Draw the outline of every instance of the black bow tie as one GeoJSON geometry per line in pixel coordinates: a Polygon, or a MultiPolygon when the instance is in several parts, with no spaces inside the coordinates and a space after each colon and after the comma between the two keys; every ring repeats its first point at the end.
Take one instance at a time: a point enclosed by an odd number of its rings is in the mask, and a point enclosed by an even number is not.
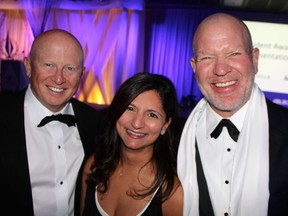
{"type": "Polygon", "coordinates": [[[37,127],[41,127],[50,122],[55,120],[58,121],[59,121],[66,124],[70,127],[71,126],[75,126],[76,124],[76,117],[74,115],[64,114],[56,114],[58,115],[47,116],[42,119],[40,123],[37,127]]]}
{"type": "Polygon", "coordinates": [[[224,126],[226,126],[228,130],[228,132],[231,138],[236,142],[237,142],[239,136],[239,132],[240,133],[236,127],[230,120],[226,119],[222,119],[215,129],[213,131],[211,134],[211,138],[212,137],[216,139],[221,133],[224,126]]]}

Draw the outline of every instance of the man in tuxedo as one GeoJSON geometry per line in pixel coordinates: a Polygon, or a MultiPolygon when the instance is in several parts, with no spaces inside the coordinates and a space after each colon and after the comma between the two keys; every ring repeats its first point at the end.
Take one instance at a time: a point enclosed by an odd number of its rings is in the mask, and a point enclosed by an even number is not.
{"type": "Polygon", "coordinates": [[[258,68],[259,49],[253,47],[251,36],[247,27],[240,19],[227,14],[217,13],[209,16],[200,23],[193,37],[193,48],[194,56],[190,61],[201,91],[204,96],[189,115],[182,132],[178,153],[178,169],[179,177],[184,189],[184,216],[192,215],[243,216],[288,215],[288,110],[267,100],[262,92],[254,81],[258,68]]]}
{"type": "Polygon", "coordinates": [[[81,45],[73,35],[63,30],[55,29],[44,32],[37,37],[32,45],[29,57],[24,59],[24,63],[30,82],[26,89],[18,93],[3,95],[0,99],[0,181],[1,211],[9,215],[51,215],[55,216],[74,215],[78,214],[80,204],[78,190],[81,184],[79,176],[81,176],[82,165],[88,155],[94,151],[95,139],[101,134],[102,122],[102,114],[93,108],[79,101],[73,97],[79,86],[81,77],[85,69],[84,65],[84,55],[81,45]]]}

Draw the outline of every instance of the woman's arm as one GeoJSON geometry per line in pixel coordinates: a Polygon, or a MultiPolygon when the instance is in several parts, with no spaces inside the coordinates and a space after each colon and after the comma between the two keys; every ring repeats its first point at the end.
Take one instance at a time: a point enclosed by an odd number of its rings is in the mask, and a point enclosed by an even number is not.
{"type": "Polygon", "coordinates": [[[88,178],[88,175],[91,174],[91,169],[90,169],[92,164],[94,160],[94,154],[92,154],[85,163],[83,172],[82,177],[81,193],[80,204],[80,215],[82,215],[84,210],[86,194],[87,186],[86,182],[88,178]]]}

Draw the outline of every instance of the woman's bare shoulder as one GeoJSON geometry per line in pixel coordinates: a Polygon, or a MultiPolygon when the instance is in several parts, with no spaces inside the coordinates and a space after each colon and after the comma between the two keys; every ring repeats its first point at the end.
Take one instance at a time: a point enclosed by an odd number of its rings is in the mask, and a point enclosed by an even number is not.
{"type": "Polygon", "coordinates": [[[175,178],[175,182],[172,194],[170,196],[162,205],[162,207],[163,215],[168,216],[172,216],[179,215],[179,216],[183,215],[183,201],[184,195],[182,186],[178,178],[176,176],[175,178]]]}

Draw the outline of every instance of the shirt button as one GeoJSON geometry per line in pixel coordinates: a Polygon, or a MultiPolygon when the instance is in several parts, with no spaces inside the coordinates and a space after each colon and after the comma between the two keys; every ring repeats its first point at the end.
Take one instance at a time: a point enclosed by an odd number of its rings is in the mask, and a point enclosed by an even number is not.
{"type": "Polygon", "coordinates": [[[63,183],[63,181],[60,181],[60,185],[64,184],[63,183]]]}
{"type": "Polygon", "coordinates": [[[227,151],[230,152],[232,150],[229,148],[227,148],[227,151]]]}
{"type": "Polygon", "coordinates": [[[58,149],[61,149],[61,147],[62,146],[58,145],[58,149]]]}
{"type": "Polygon", "coordinates": [[[224,214],[224,216],[228,216],[229,215],[226,211],[224,214]]]}
{"type": "Polygon", "coordinates": [[[229,181],[227,180],[225,180],[225,184],[229,184],[229,181]]]}

